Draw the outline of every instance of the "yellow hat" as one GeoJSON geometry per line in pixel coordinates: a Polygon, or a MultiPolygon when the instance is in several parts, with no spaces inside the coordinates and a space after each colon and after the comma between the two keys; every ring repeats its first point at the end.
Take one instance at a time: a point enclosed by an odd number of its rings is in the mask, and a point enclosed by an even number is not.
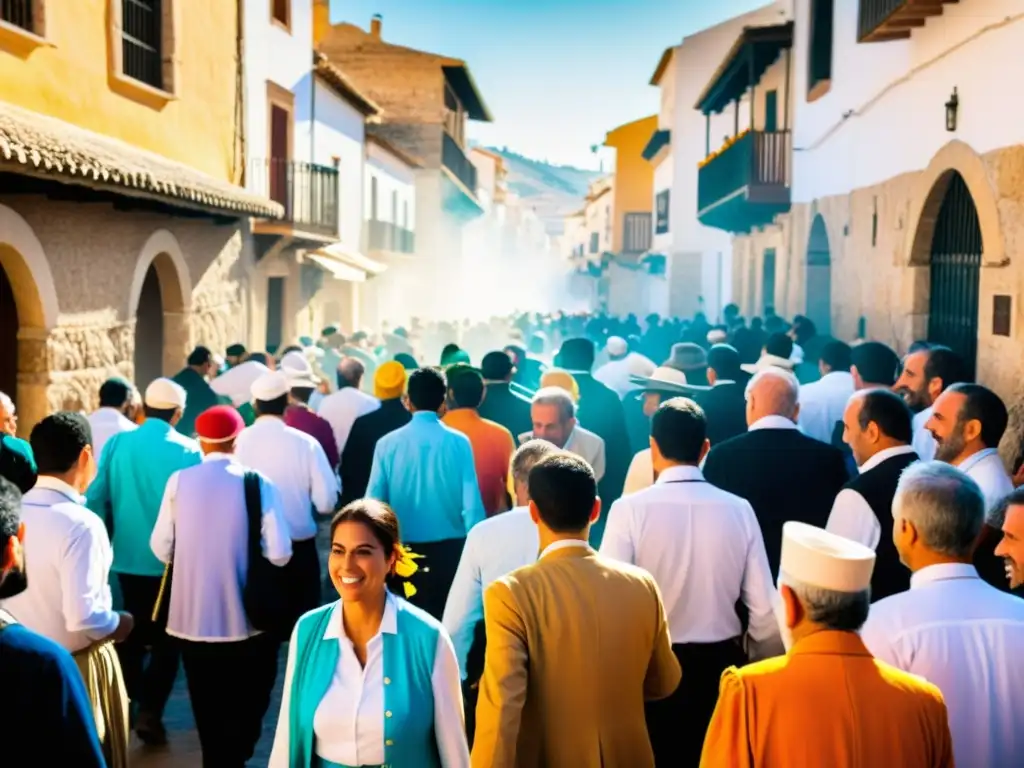
{"type": "Polygon", "coordinates": [[[406,370],[402,364],[395,361],[387,361],[377,368],[374,378],[374,394],[378,399],[387,400],[398,398],[404,393],[407,380],[406,370]]]}
{"type": "Polygon", "coordinates": [[[543,374],[540,382],[542,388],[551,387],[558,387],[568,392],[572,398],[574,402],[578,403],[580,397],[578,384],[573,376],[565,370],[554,369],[550,369],[543,374]]]}

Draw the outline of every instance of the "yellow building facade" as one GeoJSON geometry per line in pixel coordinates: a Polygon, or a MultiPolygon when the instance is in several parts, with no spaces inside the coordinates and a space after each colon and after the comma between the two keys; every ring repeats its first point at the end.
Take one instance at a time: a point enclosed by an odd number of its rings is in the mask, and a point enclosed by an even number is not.
{"type": "Polygon", "coordinates": [[[59,409],[90,410],[96,406],[99,384],[113,374],[125,375],[142,388],[153,378],[180,370],[191,347],[201,343],[216,351],[245,338],[247,309],[243,287],[252,264],[248,217],[279,217],[280,206],[239,189],[245,159],[242,126],[238,4],[231,2],[192,3],[185,0],[14,0],[0,4],[0,195],[0,389],[15,398],[24,433],[47,413],[59,409]]]}
{"type": "Polygon", "coordinates": [[[653,115],[620,126],[607,133],[605,145],[615,149],[614,191],[612,214],[612,251],[617,254],[639,254],[649,249],[651,233],[642,234],[651,228],[651,215],[653,207],[654,166],[641,155],[651,136],[657,130],[658,116],[653,115]]]}

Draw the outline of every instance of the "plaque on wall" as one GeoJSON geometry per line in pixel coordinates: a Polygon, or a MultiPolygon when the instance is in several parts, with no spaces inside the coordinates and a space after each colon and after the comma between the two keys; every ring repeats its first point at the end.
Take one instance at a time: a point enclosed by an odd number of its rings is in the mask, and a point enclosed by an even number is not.
{"type": "Polygon", "coordinates": [[[1012,305],[1011,296],[1007,295],[995,295],[993,298],[993,327],[992,331],[993,335],[1009,337],[1011,334],[1011,309],[1012,305]]]}

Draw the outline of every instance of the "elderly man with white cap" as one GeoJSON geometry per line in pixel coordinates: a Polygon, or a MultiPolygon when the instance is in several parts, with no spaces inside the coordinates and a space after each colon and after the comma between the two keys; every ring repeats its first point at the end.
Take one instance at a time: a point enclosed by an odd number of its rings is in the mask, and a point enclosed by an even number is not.
{"type": "Polygon", "coordinates": [[[164,621],[151,621],[164,567],[148,546],[168,480],[177,471],[199,464],[201,459],[198,443],[175,429],[186,407],[186,390],[171,379],[159,378],[149,384],[144,393],[145,422],[135,430],[117,433],[109,438],[100,457],[98,474],[87,490],[87,506],[106,521],[113,548],[112,572],[117,575],[125,609],[136,618],[136,626],[127,641],[117,646],[129,697],[137,710],[135,730],[146,743],[159,745],[167,742],[162,719],[163,711],[177,675],[179,660],[177,647],[166,638],[164,621]],[[147,645],[152,648],[146,665],[147,645]]]}
{"type": "Polygon", "coordinates": [[[318,528],[317,515],[329,515],[337,508],[340,493],[337,477],[318,441],[309,434],[286,425],[284,418],[292,383],[285,371],[268,372],[252,385],[252,394],[257,420],[238,436],[234,454],[242,465],[257,470],[273,482],[281,494],[284,518],[290,531],[293,555],[286,574],[295,619],[321,604],[321,572],[316,543],[318,528]]]}
{"type": "Polygon", "coordinates": [[[859,768],[867,766],[907,766],[941,768],[954,765],[947,709],[938,687],[872,657],[857,633],[868,617],[875,552],[862,545],[803,523],[790,522],[784,525],[777,615],[788,654],[741,668],[729,668],[722,676],[718,703],[706,737],[700,766],[828,766],[832,768],[859,768]]]}

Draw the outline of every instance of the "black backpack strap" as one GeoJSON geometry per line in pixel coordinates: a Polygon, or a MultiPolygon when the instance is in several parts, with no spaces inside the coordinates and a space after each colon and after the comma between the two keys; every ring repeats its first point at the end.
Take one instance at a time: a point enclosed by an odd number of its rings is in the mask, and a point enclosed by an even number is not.
{"type": "Polygon", "coordinates": [[[256,557],[262,557],[261,537],[262,521],[261,479],[258,473],[247,471],[244,476],[244,492],[248,523],[248,543],[250,562],[256,557]]]}

